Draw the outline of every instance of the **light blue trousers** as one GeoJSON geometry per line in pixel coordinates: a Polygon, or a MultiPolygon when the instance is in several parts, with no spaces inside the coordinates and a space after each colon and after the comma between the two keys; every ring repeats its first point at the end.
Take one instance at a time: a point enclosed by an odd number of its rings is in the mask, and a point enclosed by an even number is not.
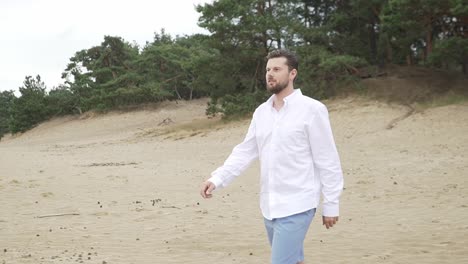
{"type": "Polygon", "coordinates": [[[271,247],[271,264],[295,264],[304,260],[304,256],[303,243],[311,222],[315,214],[316,210],[315,208],[307,211],[286,217],[269,220],[264,218],[265,225],[271,247]]]}

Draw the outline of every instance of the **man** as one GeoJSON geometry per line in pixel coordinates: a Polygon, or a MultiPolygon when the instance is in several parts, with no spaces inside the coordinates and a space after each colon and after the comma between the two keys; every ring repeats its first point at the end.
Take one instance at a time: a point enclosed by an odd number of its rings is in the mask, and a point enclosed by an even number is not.
{"type": "Polygon", "coordinates": [[[266,74],[267,88],[273,95],[255,110],[248,132],[243,142],[236,146],[223,165],[214,171],[209,179],[201,185],[201,195],[205,198],[211,198],[214,190],[225,186],[244,171],[253,160],[260,158],[261,180],[260,205],[272,251],[271,256],[271,264],[289,264],[304,263],[303,242],[307,231],[317,208],[321,194],[323,198],[322,222],[327,229],[334,226],[338,220],[339,210],[339,200],[343,187],[343,177],[339,158],[335,145],[329,120],[327,108],[320,102],[303,95],[299,89],[294,89],[293,84],[298,72],[298,60],[294,54],[286,50],[276,50],[268,54],[267,59],[266,74]]]}

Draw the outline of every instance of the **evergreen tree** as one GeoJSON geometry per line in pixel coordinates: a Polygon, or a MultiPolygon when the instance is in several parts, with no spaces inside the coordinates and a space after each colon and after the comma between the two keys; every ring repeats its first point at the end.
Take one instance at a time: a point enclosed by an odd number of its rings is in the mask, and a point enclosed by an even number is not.
{"type": "Polygon", "coordinates": [[[40,76],[38,74],[35,79],[31,76],[26,76],[22,87],[19,88],[21,96],[15,100],[11,108],[10,128],[12,133],[23,132],[31,128],[40,122],[44,121],[49,117],[47,109],[46,98],[46,87],[40,76]]]}
{"type": "Polygon", "coordinates": [[[13,91],[2,91],[4,92],[0,92],[0,139],[6,134],[10,132],[10,128],[9,124],[11,117],[11,109],[13,104],[16,97],[13,91]]]}

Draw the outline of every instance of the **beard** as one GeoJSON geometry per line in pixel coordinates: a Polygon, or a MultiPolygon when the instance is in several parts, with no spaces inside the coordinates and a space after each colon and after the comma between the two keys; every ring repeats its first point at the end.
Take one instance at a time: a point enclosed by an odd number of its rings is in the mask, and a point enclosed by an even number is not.
{"type": "Polygon", "coordinates": [[[267,81],[267,90],[274,94],[278,94],[282,91],[288,86],[288,82],[284,81],[286,82],[277,82],[275,85],[271,86],[270,86],[267,81]]]}

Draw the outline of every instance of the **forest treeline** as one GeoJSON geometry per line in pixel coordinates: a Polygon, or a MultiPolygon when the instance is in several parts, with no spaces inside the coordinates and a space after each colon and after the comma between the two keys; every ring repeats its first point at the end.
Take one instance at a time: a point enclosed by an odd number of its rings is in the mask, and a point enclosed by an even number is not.
{"type": "Polygon", "coordinates": [[[208,96],[212,99],[207,108],[207,114],[221,113],[226,116],[243,115],[250,112],[268,96],[265,91],[265,57],[272,49],[285,48],[295,51],[300,57],[299,77],[295,85],[314,98],[324,98],[334,94],[338,84],[376,72],[378,68],[389,64],[404,65],[418,65],[468,73],[468,0],[229,0],[216,0],[209,4],[200,5],[195,8],[200,13],[199,26],[209,31],[208,35],[197,34],[173,37],[162,30],[154,34],[154,39],[142,47],[116,36],[106,36],[100,45],[77,51],[64,68],[62,85],[48,89],[40,76],[26,76],[17,96],[11,91],[0,92],[0,137],[7,133],[23,132],[43,121],[55,116],[81,113],[90,110],[107,110],[167,100],[188,100],[208,96]]]}

